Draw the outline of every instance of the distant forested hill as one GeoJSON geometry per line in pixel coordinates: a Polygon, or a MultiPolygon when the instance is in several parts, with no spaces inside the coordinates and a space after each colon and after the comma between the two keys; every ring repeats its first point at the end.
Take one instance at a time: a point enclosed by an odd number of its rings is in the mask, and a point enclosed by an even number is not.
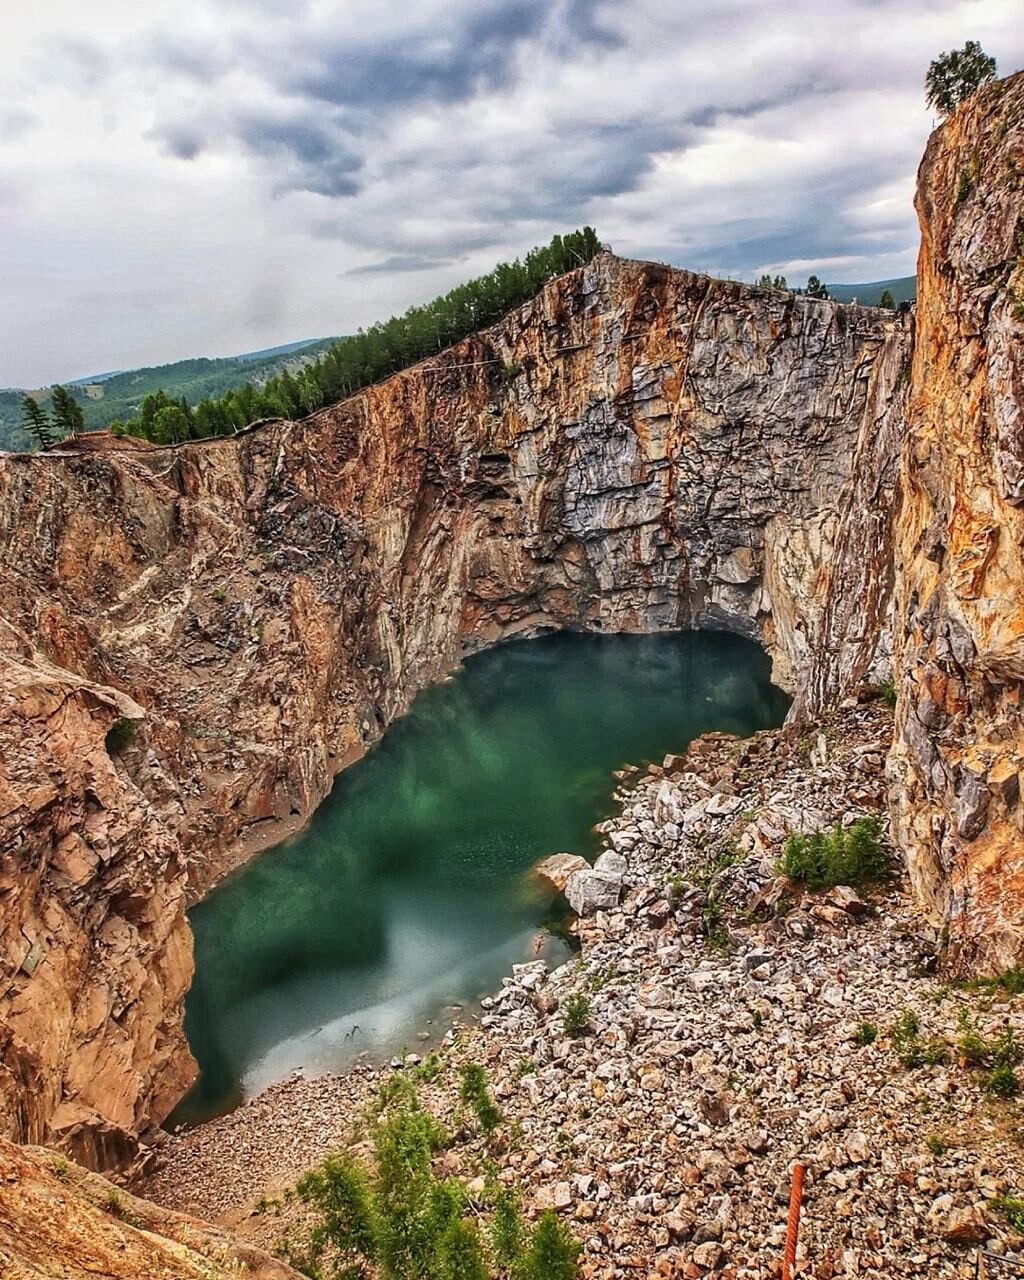
{"type": "Polygon", "coordinates": [[[914,301],[916,294],[916,276],[855,284],[828,284],[827,288],[831,297],[843,302],[849,302],[855,299],[862,305],[877,305],[884,290],[888,289],[897,305],[904,301],[914,301]]]}
{"type": "MultiPolygon", "coordinates": [[[[171,398],[185,397],[191,403],[217,396],[246,382],[258,385],[287,369],[294,372],[322,354],[337,338],[325,338],[294,343],[227,358],[195,358],[155,367],[100,375],[94,380],[84,379],[65,384],[82,407],[86,429],[99,429],[118,419],[131,419],[137,412],[144,396],[161,389],[171,398]]],[[[21,390],[0,390],[0,449],[23,449],[33,447],[30,439],[21,427],[21,390]]],[[[48,406],[49,389],[32,391],[43,406],[48,406]]]]}

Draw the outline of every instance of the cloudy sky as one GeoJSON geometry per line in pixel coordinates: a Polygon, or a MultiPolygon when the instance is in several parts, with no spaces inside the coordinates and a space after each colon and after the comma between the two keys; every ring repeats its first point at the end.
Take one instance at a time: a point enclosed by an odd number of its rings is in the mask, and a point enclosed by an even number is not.
{"type": "Polygon", "coordinates": [[[401,0],[38,0],[7,2],[0,61],[0,385],[24,386],[200,354],[221,355],[306,337],[345,332],[428,297],[561,231],[590,221],[617,252],[748,279],[765,269],[801,282],[811,270],[834,282],[911,274],[917,246],[912,197],[914,170],[932,123],[920,86],[931,57],[977,37],[1007,73],[1024,65],[1021,0],[401,0]]]}

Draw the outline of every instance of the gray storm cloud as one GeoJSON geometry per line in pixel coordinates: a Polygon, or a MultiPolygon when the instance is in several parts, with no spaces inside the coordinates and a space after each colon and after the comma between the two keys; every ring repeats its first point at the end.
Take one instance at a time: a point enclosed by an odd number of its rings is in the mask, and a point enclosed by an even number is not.
{"type": "Polygon", "coordinates": [[[848,280],[907,274],[913,269],[917,231],[911,203],[915,166],[931,125],[920,88],[928,60],[942,49],[978,37],[1007,73],[1024,63],[1024,37],[1014,0],[615,0],[411,0],[399,7],[353,0],[331,5],[264,0],[258,11],[234,0],[117,0],[88,12],[63,0],[42,0],[11,20],[0,62],[0,188],[5,240],[2,385],[30,385],[116,367],[259,347],[305,335],[352,331],[573,226],[589,221],[620,252],[747,278],[764,270],[848,280]]]}

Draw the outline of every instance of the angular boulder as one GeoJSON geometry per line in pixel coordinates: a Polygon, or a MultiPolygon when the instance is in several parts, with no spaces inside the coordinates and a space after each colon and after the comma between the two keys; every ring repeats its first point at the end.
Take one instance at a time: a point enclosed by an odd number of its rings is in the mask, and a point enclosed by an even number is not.
{"type": "Polygon", "coordinates": [[[578,871],[591,869],[585,858],[564,851],[550,855],[539,862],[533,868],[532,874],[547,887],[558,893],[564,893],[568,881],[572,874],[578,871]]]}
{"type": "Polygon", "coordinates": [[[589,867],[574,872],[569,878],[565,890],[565,895],[573,911],[579,916],[591,915],[598,910],[611,910],[618,907],[622,888],[622,877],[589,867]]]}

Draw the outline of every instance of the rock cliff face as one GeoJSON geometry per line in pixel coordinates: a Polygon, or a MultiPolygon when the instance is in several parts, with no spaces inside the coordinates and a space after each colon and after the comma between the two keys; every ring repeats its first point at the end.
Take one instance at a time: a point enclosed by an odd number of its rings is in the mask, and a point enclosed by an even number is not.
{"type": "Polygon", "coordinates": [[[183,907],[237,857],[305,817],[328,790],[333,774],[362,751],[417,692],[475,648],[553,626],[611,630],[719,626],[760,638],[774,657],[777,679],[813,710],[859,681],[887,675],[892,500],[910,330],[898,316],[748,287],[603,255],[485,333],[302,423],[271,422],[241,437],[163,449],[94,442],[75,450],[0,458],[0,659],[3,669],[0,739],[2,1110],[10,1137],[62,1141],[95,1166],[123,1157],[123,1137],[162,1117],[190,1081],[193,1068],[179,1025],[191,960],[183,907]],[[125,719],[136,727],[132,742],[109,742],[108,730],[125,719]]]}
{"type": "Polygon", "coordinates": [[[1024,362],[1023,76],[987,88],[933,136],[920,173],[922,244],[912,373],[910,322],[892,315],[756,289],[606,255],[556,282],[496,327],[301,423],[268,423],[240,437],[165,449],[100,439],[44,455],[0,457],[0,1115],[10,1138],[56,1141],[99,1168],[130,1155],[133,1136],[165,1114],[193,1077],[180,1015],[192,963],[184,906],[233,863],[301,821],[325,794],[336,771],[361,753],[419,690],[477,647],[556,626],[605,630],[722,627],[761,639],[801,713],[813,714],[894,669],[900,701],[892,763],[894,823],[919,897],[949,934],[957,964],[1003,966],[1024,953],[1020,682],[1024,672],[1024,362]]]}
{"type": "Polygon", "coordinates": [[[1024,678],[1024,163],[1024,74],[985,88],[932,137],[921,166],[917,201],[922,232],[912,390],[901,467],[902,511],[898,522],[897,627],[900,703],[894,759],[896,825],[918,895],[938,922],[949,924],[951,957],[961,966],[1005,967],[1024,955],[1024,867],[1020,781],[1024,752],[1020,681],[1024,678]]]}

